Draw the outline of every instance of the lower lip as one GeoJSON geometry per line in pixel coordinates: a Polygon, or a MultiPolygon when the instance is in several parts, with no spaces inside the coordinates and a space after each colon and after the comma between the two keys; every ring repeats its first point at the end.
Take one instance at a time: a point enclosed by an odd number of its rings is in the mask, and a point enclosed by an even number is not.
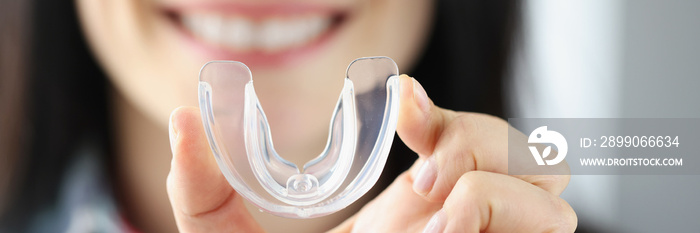
{"type": "Polygon", "coordinates": [[[242,62],[251,68],[256,67],[271,67],[292,66],[310,59],[325,49],[333,40],[341,27],[347,19],[343,19],[332,25],[324,32],[316,38],[299,47],[294,48],[271,53],[259,51],[243,52],[238,52],[210,43],[201,40],[193,36],[191,32],[178,23],[171,20],[169,21],[175,24],[182,39],[185,44],[203,59],[207,61],[216,60],[232,60],[242,62]]]}

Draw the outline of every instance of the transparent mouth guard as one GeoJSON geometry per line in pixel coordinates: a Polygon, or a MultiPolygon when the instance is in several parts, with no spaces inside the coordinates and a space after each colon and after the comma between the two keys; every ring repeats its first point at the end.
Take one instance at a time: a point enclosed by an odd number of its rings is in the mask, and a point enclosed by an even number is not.
{"type": "Polygon", "coordinates": [[[204,65],[200,71],[199,100],[203,123],[212,150],[220,169],[233,188],[241,195],[262,210],[280,216],[294,218],[310,218],[324,216],[343,209],[364,195],[377,181],[386,162],[395,133],[399,103],[399,88],[398,69],[393,60],[387,57],[369,57],[356,59],[348,66],[342,90],[331,117],[329,134],[324,151],[300,168],[277,153],[273,145],[270,129],[266,116],[256,94],[250,70],[243,63],[232,61],[213,61],[204,65]]]}

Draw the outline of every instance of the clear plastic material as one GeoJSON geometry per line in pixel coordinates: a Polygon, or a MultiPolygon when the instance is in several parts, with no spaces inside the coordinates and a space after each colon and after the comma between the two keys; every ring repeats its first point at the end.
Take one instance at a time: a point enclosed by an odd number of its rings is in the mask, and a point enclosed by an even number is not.
{"type": "Polygon", "coordinates": [[[269,123],[257,96],[250,70],[243,63],[232,61],[213,61],[204,65],[200,71],[199,100],[203,123],[211,148],[222,173],[237,192],[262,210],[280,216],[295,218],[310,218],[324,216],[345,208],[366,193],[376,182],[384,167],[395,133],[399,103],[398,69],[393,60],[387,57],[358,58],[348,66],[341,93],[331,117],[329,134],[324,151],[306,164],[301,169],[278,154],[274,148],[269,123]]]}

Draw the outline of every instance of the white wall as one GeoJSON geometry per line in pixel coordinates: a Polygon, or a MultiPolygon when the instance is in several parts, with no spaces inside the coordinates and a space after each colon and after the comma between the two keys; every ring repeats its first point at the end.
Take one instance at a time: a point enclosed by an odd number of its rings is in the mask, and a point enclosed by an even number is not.
{"type": "MultiPolygon", "coordinates": [[[[524,24],[521,53],[516,55],[516,66],[513,89],[517,94],[513,96],[516,117],[561,118],[593,118],[618,117],[620,113],[620,90],[621,32],[623,11],[621,1],[611,0],[582,0],[578,1],[548,0],[528,0],[523,7],[524,24]]],[[[570,185],[562,195],[573,206],[580,218],[581,224],[594,224],[601,228],[611,229],[619,212],[618,207],[617,176],[588,176],[578,175],[572,177],[570,185]]]]}
{"type": "MultiPolygon", "coordinates": [[[[524,5],[525,28],[520,53],[516,56],[512,100],[514,107],[513,117],[683,117],[700,118],[700,0],[528,0],[524,5]]],[[[570,202],[579,215],[581,225],[608,232],[697,232],[700,227],[700,176],[577,176],[572,176],[570,186],[561,196],[570,202]]]]}
{"type": "MultiPolygon", "coordinates": [[[[622,100],[621,113],[623,117],[637,117],[700,118],[700,0],[627,0],[625,6],[621,69],[622,77],[622,100]]],[[[700,176],[668,176],[622,176],[619,180],[619,207],[621,213],[617,220],[626,226],[627,232],[700,232],[700,176]]],[[[700,156],[699,154],[684,156],[700,156]]]]}

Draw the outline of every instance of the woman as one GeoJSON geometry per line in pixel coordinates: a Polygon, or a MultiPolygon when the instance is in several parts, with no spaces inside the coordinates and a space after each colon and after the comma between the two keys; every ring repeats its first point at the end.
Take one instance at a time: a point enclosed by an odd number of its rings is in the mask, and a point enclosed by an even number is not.
{"type": "Polygon", "coordinates": [[[574,231],[577,218],[567,203],[558,197],[568,182],[568,176],[507,176],[506,122],[487,115],[447,110],[472,111],[501,115],[503,106],[501,88],[513,27],[514,3],[446,1],[354,0],[327,2],[315,1],[212,1],[198,2],[181,0],[123,1],[75,0],[75,13],[68,4],[54,1],[34,2],[31,60],[23,65],[32,79],[14,82],[26,81],[30,89],[25,95],[31,103],[24,112],[29,116],[25,156],[13,157],[20,168],[12,170],[15,191],[4,213],[2,226],[10,230],[55,231],[80,229],[90,222],[103,229],[154,232],[228,231],[243,232],[262,230],[307,232],[333,229],[337,231],[507,231],[574,231]],[[353,58],[378,55],[391,56],[403,71],[410,71],[421,83],[405,76],[401,79],[402,103],[397,135],[407,148],[397,142],[378,188],[356,204],[334,215],[310,220],[282,219],[250,209],[221,176],[207,147],[197,109],[177,106],[196,106],[196,79],[198,68],[208,60],[241,60],[250,66],[260,91],[285,97],[286,103],[267,102],[263,105],[300,115],[269,116],[274,135],[296,136],[295,142],[275,140],[275,146],[296,162],[310,159],[292,152],[318,150],[318,139],[326,137],[327,120],[312,116],[325,116],[322,106],[333,106],[337,93],[330,88],[307,88],[334,85],[329,77],[341,77],[346,66],[353,58]],[[305,92],[276,92],[280,86],[305,92]],[[88,44],[94,61],[83,49],[88,44]],[[108,79],[97,78],[102,70],[108,79]],[[87,43],[81,42],[80,29],[87,43]]]}

